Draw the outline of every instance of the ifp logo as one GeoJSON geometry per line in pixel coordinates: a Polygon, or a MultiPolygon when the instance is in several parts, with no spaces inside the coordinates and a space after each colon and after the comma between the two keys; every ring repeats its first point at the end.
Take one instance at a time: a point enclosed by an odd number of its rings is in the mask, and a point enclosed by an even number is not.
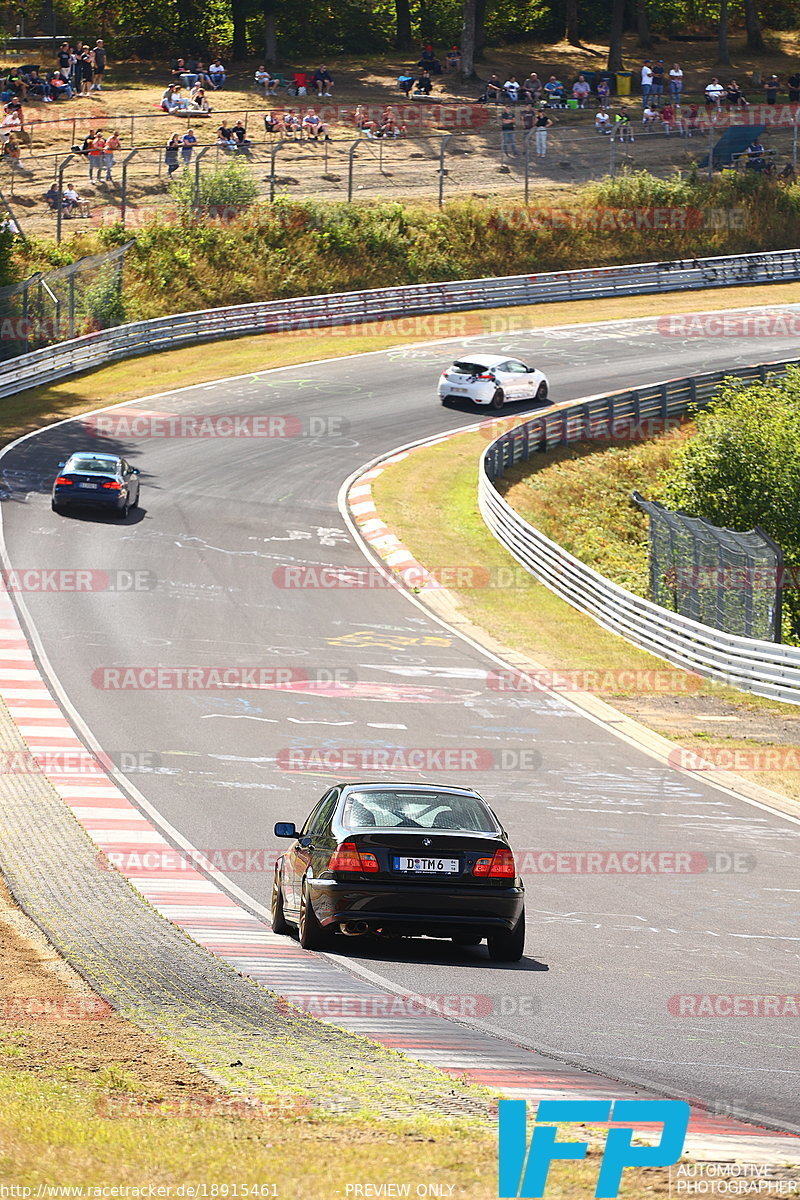
{"type": "Polygon", "coordinates": [[[657,1145],[632,1145],[633,1137],[642,1135],[632,1127],[610,1129],[607,1136],[595,1194],[597,1198],[617,1198],[624,1168],[666,1166],[676,1163],[682,1153],[691,1109],[687,1102],[663,1100],[621,1100],[613,1101],[547,1100],[539,1102],[530,1148],[526,1136],[526,1101],[502,1099],[499,1103],[499,1198],[539,1198],[543,1196],[551,1162],[555,1160],[583,1160],[586,1156],[589,1143],[581,1141],[556,1142],[559,1123],[603,1124],[611,1122],[654,1123],[662,1125],[661,1139],[657,1145]]]}

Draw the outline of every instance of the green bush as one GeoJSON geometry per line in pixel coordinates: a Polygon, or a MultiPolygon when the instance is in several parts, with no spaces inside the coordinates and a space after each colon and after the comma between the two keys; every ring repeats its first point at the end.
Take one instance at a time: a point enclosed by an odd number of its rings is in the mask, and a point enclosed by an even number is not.
{"type": "Polygon", "coordinates": [[[204,173],[201,167],[198,178],[193,170],[185,170],[181,176],[173,181],[171,190],[179,211],[185,217],[202,214],[220,217],[229,221],[239,217],[253,205],[258,196],[258,187],[246,162],[240,159],[234,159],[223,166],[204,173]]]}
{"type": "MultiPolygon", "coordinates": [[[[787,566],[800,569],[800,369],[790,368],[784,380],[773,375],[763,384],[724,383],[711,406],[697,414],[696,435],[682,446],[660,481],[659,498],[670,507],[742,532],[759,525],[782,548],[787,566]]],[[[785,626],[792,641],[800,637],[800,598],[795,588],[784,592],[785,626]]]]}

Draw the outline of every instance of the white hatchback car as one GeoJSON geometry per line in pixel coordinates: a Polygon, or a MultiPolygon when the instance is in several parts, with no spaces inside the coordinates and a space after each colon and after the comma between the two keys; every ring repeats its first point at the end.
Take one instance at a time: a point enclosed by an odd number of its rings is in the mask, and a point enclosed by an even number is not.
{"type": "Polygon", "coordinates": [[[542,372],[528,366],[519,360],[498,355],[472,354],[467,358],[458,360],[441,374],[438,387],[438,394],[442,404],[446,405],[455,400],[467,400],[496,409],[502,408],[504,403],[529,399],[544,401],[548,398],[548,382],[542,372]]]}

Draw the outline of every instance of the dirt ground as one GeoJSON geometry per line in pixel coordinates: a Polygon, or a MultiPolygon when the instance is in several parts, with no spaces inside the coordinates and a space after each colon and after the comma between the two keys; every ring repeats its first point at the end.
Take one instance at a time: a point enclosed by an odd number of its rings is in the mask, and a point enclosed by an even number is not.
{"type": "MultiPolygon", "coordinates": [[[[269,196],[274,151],[276,196],[346,198],[351,168],[353,199],[437,199],[443,165],[442,196],[521,196],[525,174],[522,131],[517,131],[517,157],[502,156],[497,108],[473,104],[481,88],[450,75],[435,78],[433,105],[402,102],[395,79],[409,65],[399,58],[387,56],[366,62],[348,57],[328,64],[336,81],[331,99],[280,97],[268,104],[251,83],[255,61],[231,73],[223,90],[213,94],[211,117],[178,118],[161,112],[157,102],[170,79],[166,66],[128,63],[112,64],[102,93],[49,105],[33,100],[25,106],[26,125],[33,141],[23,154],[21,168],[12,172],[7,160],[0,162],[0,188],[24,233],[52,236],[56,221],[42,199],[74,145],[91,129],[118,130],[124,147],[117,157],[112,183],[90,183],[85,159],[77,156],[66,166],[64,176],[88,203],[86,215],[65,221],[64,234],[84,220],[99,226],[120,220],[122,160],[135,148],[127,169],[127,222],[132,229],[171,203],[162,150],[170,134],[194,126],[206,169],[225,155],[214,146],[219,119],[245,122],[252,145],[248,160],[262,196],[269,196]],[[276,150],[277,137],[264,133],[263,116],[269,107],[304,109],[313,103],[330,124],[330,143],[288,142],[276,150]],[[378,111],[391,102],[407,126],[407,137],[388,142],[356,138],[351,115],[359,102],[378,111]],[[443,136],[454,132],[441,159],[443,136]]],[[[599,177],[627,166],[666,176],[700,161],[709,149],[707,135],[684,138],[642,129],[638,96],[615,102],[631,114],[636,141],[612,146],[609,138],[594,131],[594,111],[555,113],[547,158],[530,157],[529,186],[538,199],[599,177]]],[[[480,73],[523,78],[532,69],[545,79],[553,72],[569,84],[580,69],[602,69],[607,49],[598,43],[579,51],[563,43],[547,46],[531,43],[489,52],[480,73]]],[[[775,72],[785,79],[800,58],[800,38],[789,33],[776,35],[771,53],[748,57],[733,50],[734,67],[719,71],[723,80],[736,76],[753,102],[764,99],[753,81],[754,72],[775,72]]],[[[649,54],[684,66],[686,99],[698,99],[714,71],[715,43],[664,41],[649,54]]],[[[792,129],[775,129],[765,140],[783,165],[792,155],[792,129]]],[[[643,58],[632,39],[626,47],[626,64],[633,69],[643,58]]]]}

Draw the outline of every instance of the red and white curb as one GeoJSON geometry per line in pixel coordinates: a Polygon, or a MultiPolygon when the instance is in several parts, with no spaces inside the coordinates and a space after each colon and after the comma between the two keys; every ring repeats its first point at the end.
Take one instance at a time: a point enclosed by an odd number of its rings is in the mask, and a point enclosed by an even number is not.
{"type": "MultiPolygon", "coordinates": [[[[302,950],[291,938],[274,936],[271,929],[192,863],[204,861],[201,853],[177,849],[119,788],[97,763],[79,775],[43,767],[43,774],[109,863],[119,861],[121,872],[155,910],[229,965],[315,1015],[456,1076],[464,1076],[504,1094],[534,1100],[575,1097],[603,1099],[656,1096],[645,1089],[635,1088],[554,1061],[478,1027],[457,1024],[407,991],[396,994],[336,967],[328,958],[302,950]]],[[[70,754],[91,756],[49,691],[32,654],[8,593],[0,593],[0,694],[30,753],[46,764],[70,754]]],[[[746,1161],[775,1164],[800,1161],[800,1139],[709,1113],[693,1105],[686,1149],[704,1158],[729,1158],[733,1154],[746,1161]]],[[[367,521],[375,507],[363,492],[355,499],[367,521]]],[[[375,478],[380,468],[366,474],[375,478]]]]}

